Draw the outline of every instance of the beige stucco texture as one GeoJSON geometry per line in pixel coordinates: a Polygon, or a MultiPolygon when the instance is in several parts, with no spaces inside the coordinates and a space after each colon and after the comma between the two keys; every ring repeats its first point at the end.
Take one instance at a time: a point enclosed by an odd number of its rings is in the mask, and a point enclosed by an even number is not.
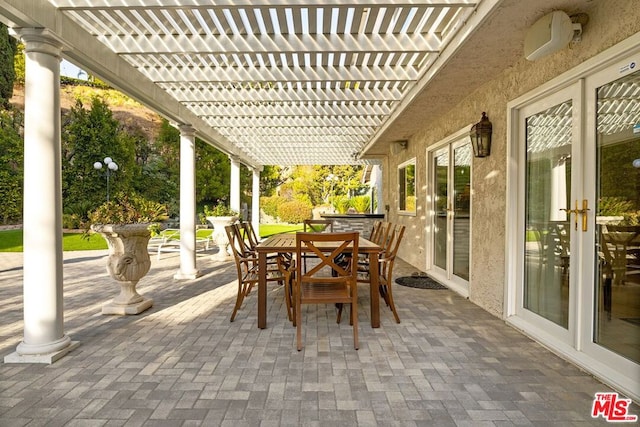
{"type": "MultiPolygon", "coordinates": [[[[390,150],[384,165],[385,204],[389,204],[388,220],[407,226],[406,239],[399,252],[400,257],[421,270],[427,270],[429,265],[427,258],[430,221],[427,184],[427,151],[439,145],[440,141],[480,120],[481,114],[484,110],[493,124],[493,141],[491,155],[485,158],[474,158],[472,164],[471,259],[469,289],[469,299],[496,316],[502,317],[504,304],[506,244],[507,171],[509,139],[507,125],[508,103],[582,63],[597,54],[640,31],[640,23],[637,19],[638,2],[633,0],[567,2],[574,7],[581,6],[580,10],[571,10],[567,13],[586,13],[589,19],[583,29],[581,41],[572,43],[561,51],[533,62],[527,61],[522,53],[513,63],[507,62],[499,72],[483,76],[485,81],[448,110],[422,117],[419,129],[409,137],[407,149],[394,156],[390,150]],[[398,165],[412,158],[416,158],[416,171],[417,211],[415,216],[397,213],[397,173],[398,165]]],[[[506,2],[496,13],[516,14],[519,1],[506,2]]],[[[483,51],[481,46],[477,44],[477,62],[487,55],[500,55],[500,51],[483,51]]],[[[446,90],[446,85],[441,81],[437,94],[442,97],[446,90]]],[[[552,11],[541,9],[538,18],[552,11]]],[[[517,33],[522,45],[523,32],[517,33]]],[[[505,33],[493,37],[511,37],[505,33]]],[[[505,15],[493,19],[506,20],[505,15]]],[[[467,61],[465,67],[475,66],[467,61]]],[[[450,84],[455,85],[456,80],[452,78],[450,84]]],[[[449,78],[457,74],[449,72],[449,78]]],[[[485,25],[491,25],[490,18],[485,25]]]]}

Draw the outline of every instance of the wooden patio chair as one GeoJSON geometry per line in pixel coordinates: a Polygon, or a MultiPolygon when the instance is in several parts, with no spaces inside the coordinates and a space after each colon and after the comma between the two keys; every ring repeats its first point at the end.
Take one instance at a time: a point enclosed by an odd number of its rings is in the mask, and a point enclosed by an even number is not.
{"type": "MultiPolygon", "coordinates": [[[[247,252],[243,237],[238,226],[234,224],[225,227],[225,231],[229,240],[229,245],[232,250],[237,270],[238,290],[235,305],[231,316],[230,321],[233,322],[244,300],[259,281],[258,262],[258,258],[253,252],[247,252]]],[[[291,280],[291,273],[287,268],[286,264],[278,257],[273,262],[267,265],[267,282],[276,282],[284,287],[282,289],[289,289],[289,286],[284,285],[291,280]]],[[[292,301],[289,293],[285,291],[285,303],[289,320],[293,321],[292,301]]]]}
{"type": "MultiPolygon", "coordinates": [[[[401,323],[395,306],[392,289],[393,279],[393,269],[398,250],[405,231],[405,226],[389,224],[386,231],[386,235],[382,242],[383,251],[381,252],[378,260],[379,266],[379,291],[385,302],[392,312],[397,323],[401,323]]],[[[370,283],[369,263],[358,263],[358,282],[363,283],[370,283]]]]}
{"type": "Polygon", "coordinates": [[[246,245],[249,250],[254,251],[259,242],[256,232],[251,223],[246,221],[244,221],[237,224],[246,245]]]}
{"type": "MultiPolygon", "coordinates": [[[[303,221],[303,231],[307,233],[322,233],[326,232],[331,233],[333,232],[333,220],[325,219],[307,219],[303,221]]],[[[315,255],[309,254],[303,254],[304,268],[306,272],[307,266],[307,260],[315,258],[315,255]]]]}
{"type": "MultiPolygon", "coordinates": [[[[359,244],[359,232],[349,232],[347,233],[296,233],[296,268],[295,277],[292,282],[294,304],[293,311],[295,319],[298,352],[302,349],[302,304],[346,304],[350,306],[350,323],[353,327],[354,347],[358,350],[357,301],[357,269],[354,262],[344,266],[335,263],[335,259],[344,251],[357,252],[359,244]],[[319,261],[308,271],[303,271],[302,264],[304,253],[313,253],[319,261]]],[[[341,322],[339,315],[337,323],[341,322]]]]}

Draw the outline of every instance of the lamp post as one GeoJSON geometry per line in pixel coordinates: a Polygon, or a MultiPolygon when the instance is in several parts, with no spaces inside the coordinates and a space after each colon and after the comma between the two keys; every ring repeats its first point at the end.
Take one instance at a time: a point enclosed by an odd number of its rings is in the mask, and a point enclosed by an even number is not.
{"type": "Polygon", "coordinates": [[[99,170],[103,169],[103,162],[106,167],[105,176],[106,174],[106,182],[107,186],[106,188],[107,202],[109,202],[109,182],[111,173],[112,173],[118,170],[118,166],[116,162],[110,157],[105,157],[102,162],[98,161],[93,164],[94,169],[99,170]]]}
{"type": "Polygon", "coordinates": [[[328,197],[329,199],[329,203],[331,203],[331,200],[334,194],[334,187],[335,183],[339,178],[332,173],[331,173],[326,177],[326,181],[330,183],[330,189],[328,197]]]}

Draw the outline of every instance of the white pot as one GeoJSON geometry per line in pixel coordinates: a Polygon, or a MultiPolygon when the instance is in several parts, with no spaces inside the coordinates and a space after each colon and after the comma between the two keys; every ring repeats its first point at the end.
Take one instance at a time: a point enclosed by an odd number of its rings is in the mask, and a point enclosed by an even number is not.
{"type": "Polygon", "coordinates": [[[216,254],[215,258],[221,261],[227,261],[232,255],[229,250],[229,241],[225,229],[225,227],[234,223],[238,220],[238,216],[207,216],[206,219],[214,225],[214,229],[212,237],[219,249],[218,253],[216,254]]]}
{"type": "Polygon", "coordinates": [[[92,230],[101,234],[107,241],[109,252],[107,263],[107,271],[120,285],[120,293],[113,300],[102,307],[102,314],[117,314],[124,315],[140,313],[153,305],[153,300],[142,296],[136,290],[137,282],[148,273],[151,263],[147,247],[150,237],[149,224],[133,224],[115,225],[108,224],[104,225],[92,225],[92,230]]]}

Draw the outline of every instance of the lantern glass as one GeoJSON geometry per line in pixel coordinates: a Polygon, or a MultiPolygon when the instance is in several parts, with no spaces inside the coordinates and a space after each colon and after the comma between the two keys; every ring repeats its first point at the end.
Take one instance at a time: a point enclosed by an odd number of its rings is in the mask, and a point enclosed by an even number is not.
{"type": "Polygon", "coordinates": [[[481,120],[472,126],[470,133],[471,142],[475,157],[485,157],[490,156],[492,129],[492,125],[485,113],[483,111],[481,120]]]}

